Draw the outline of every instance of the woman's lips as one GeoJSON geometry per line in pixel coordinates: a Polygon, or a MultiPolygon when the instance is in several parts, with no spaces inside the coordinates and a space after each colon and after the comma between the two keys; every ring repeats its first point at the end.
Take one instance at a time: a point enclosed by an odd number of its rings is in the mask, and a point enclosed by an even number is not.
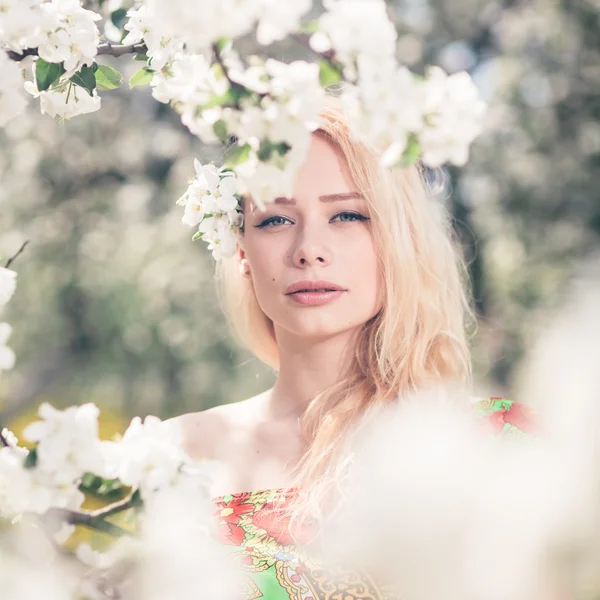
{"type": "Polygon", "coordinates": [[[330,302],[336,299],[343,294],[346,290],[333,290],[329,291],[301,291],[293,293],[287,295],[290,299],[297,303],[304,305],[322,305],[330,302]]]}

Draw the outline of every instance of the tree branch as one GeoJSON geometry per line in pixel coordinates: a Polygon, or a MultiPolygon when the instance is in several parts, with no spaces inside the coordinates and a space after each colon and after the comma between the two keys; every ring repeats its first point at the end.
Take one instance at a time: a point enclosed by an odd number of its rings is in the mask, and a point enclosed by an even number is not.
{"type": "MultiPolygon", "coordinates": [[[[98,55],[109,55],[118,57],[127,54],[144,54],[147,52],[147,48],[144,43],[140,43],[128,45],[123,45],[107,43],[98,46],[98,55]]],[[[38,48],[27,48],[20,53],[9,50],[6,51],[7,55],[14,61],[20,61],[29,56],[38,56],[38,48]]]]}
{"type": "Polygon", "coordinates": [[[8,260],[5,266],[8,269],[12,263],[23,251],[29,242],[29,240],[26,240],[22,245],[20,249],[11,257],[8,260]]]}
{"type": "Polygon", "coordinates": [[[228,68],[225,64],[222,56],[216,43],[212,43],[212,49],[215,60],[219,65],[225,77],[229,83],[232,87],[241,85],[231,79],[228,68]]]}
{"type": "Polygon", "coordinates": [[[128,45],[120,45],[107,43],[98,46],[98,55],[103,55],[120,56],[126,54],[146,54],[147,48],[144,43],[140,43],[128,45]]]}
{"type": "Polygon", "coordinates": [[[8,441],[4,435],[3,430],[3,429],[0,424],[0,446],[3,447],[10,447],[10,445],[8,441]]]}
{"type": "Polygon", "coordinates": [[[53,508],[49,510],[47,514],[67,523],[74,525],[81,525],[118,537],[131,533],[119,526],[105,520],[108,516],[121,512],[139,505],[141,502],[138,495],[134,493],[130,496],[120,501],[98,510],[92,511],[80,511],[62,508],[53,508]]]}

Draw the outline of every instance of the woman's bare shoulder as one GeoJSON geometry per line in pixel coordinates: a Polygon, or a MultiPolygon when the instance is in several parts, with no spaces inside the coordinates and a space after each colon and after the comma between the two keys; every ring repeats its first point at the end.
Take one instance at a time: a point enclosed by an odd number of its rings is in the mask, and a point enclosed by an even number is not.
{"type": "Polygon", "coordinates": [[[248,399],[228,404],[221,405],[200,411],[182,414],[169,420],[179,428],[180,433],[185,450],[193,459],[217,459],[216,450],[232,433],[245,429],[250,426],[263,394],[248,399]]]}

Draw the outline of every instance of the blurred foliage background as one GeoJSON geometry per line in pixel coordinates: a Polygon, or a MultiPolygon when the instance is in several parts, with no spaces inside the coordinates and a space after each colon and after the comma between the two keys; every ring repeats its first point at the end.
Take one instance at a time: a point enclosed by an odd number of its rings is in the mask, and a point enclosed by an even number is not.
{"type": "MultiPolygon", "coordinates": [[[[147,88],[126,89],[102,93],[102,111],[60,123],[40,114],[35,100],[27,113],[0,133],[0,258],[6,261],[26,239],[32,242],[12,266],[18,273],[18,289],[2,317],[14,326],[9,344],[17,355],[16,369],[1,376],[0,421],[19,432],[22,424],[31,420],[40,402],[49,401],[58,407],[93,401],[101,407],[103,437],[122,430],[133,415],[156,414],[164,418],[248,397],[272,385],[273,373],[235,343],[220,312],[213,283],[214,261],[202,242],[191,243],[192,231],[181,224],[182,209],[175,204],[193,173],[193,158],[218,161],[221,149],[205,147],[187,132],[172,109],[153,100],[147,88]]],[[[600,249],[600,0],[564,1],[538,0],[398,0],[387,3],[398,30],[398,58],[419,73],[426,64],[438,64],[450,72],[469,70],[489,105],[487,130],[473,146],[471,160],[464,169],[448,169],[450,188],[445,197],[469,260],[480,326],[472,347],[478,388],[486,395],[506,395],[524,350],[544,322],[535,316],[557,304],[577,266],[600,249]]],[[[292,39],[268,49],[280,61],[311,57],[306,48],[292,39]]],[[[126,56],[101,60],[130,76],[141,66],[126,56]]],[[[108,0],[110,10],[131,6],[127,0],[108,0]]],[[[252,39],[240,40],[244,53],[255,51],[252,39]]]]}

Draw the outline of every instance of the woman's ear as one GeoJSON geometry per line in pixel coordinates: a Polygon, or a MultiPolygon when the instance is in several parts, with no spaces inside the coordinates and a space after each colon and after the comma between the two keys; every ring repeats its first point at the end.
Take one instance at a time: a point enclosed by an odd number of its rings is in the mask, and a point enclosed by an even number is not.
{"type": "Polygon", "coordinates": [[[238,256],[240,260],[240,271],[243,277],[251,279],[251,271],[250,264],[246,256],[245,250],[238,245],[238,256]]]}

